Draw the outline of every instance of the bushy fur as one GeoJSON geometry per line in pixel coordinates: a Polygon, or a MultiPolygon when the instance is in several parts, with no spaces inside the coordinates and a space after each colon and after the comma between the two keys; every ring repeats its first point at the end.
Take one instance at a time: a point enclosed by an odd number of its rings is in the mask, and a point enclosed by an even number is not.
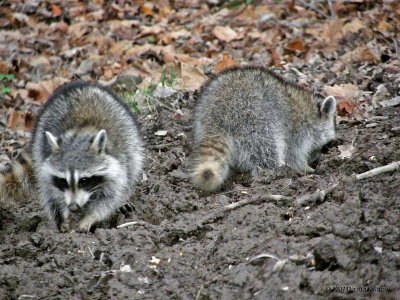
{"type": "Polygon", "coordinates": [[[229,170],[233,168],[243,171],[249,171],[255,174],[259,168],[267,168],[274,169],[282,165],[286,165],[300,172],[314,172],[309,164],[321,148],[335,137],[335,122],[336,102],[332,96],[325,99],[314,99],[310,92],[286,81],[264,68],[252,67],[238,67],[225,71],[210,80],[202,87],[195,113],[194,130],[194,152],[192,158],[191,176],[193,185],[197,188],[206,191],[213,191],[219,188],[229,174],[229,170]]]}
{"type": "Polygon", "coordinates": [[[32,183],[33,181],[33,177],[31,165],[31,160],[29,155],[27,152],[23,152],[16,159],[12,160],[8,171],[0,174],[0,201],[4,202],[8,202],[33,199],[36,195],[35,190],[32,183]]]}
{"type": "Polygon", "coordinates": [[[95,223],[105,220],[119,207],[127,202],[133,191],[138,181],[142,170],[143,154],[143,145],[136,121],[127,106],[123,104],[115,94],[100,85],[94,85],[82,82],[74,82],[61,87],[49,98],[39,116],[33,132],[32,143],[32,168],[40,198],[50,218],[54,220],[59,228],[69,229],[71,220],[74,216],[79,215],[79,230],[87,230],[95,223]]]}

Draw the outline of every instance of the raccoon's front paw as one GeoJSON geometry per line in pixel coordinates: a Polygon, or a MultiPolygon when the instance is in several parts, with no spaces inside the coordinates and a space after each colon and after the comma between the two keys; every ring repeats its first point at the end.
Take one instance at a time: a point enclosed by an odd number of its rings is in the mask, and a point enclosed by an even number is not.
{"type": "Polygon", "coordinates": [[[119,208],[119,211],[126,216],[127,216],[134,211],[135,211],[135,208],[133,204],[129,202],[127,203],[126,203],[119,208]]]}
{"type": "Polygon", "coordinates": [[[96,221],[93,215],[87,215],[80,221],[78,227],[78,231],[84,233],[89,233],[91,228],[94,224],[96,221]]]}
{"type": "Polygon", "coordinates": [[[308,174],[310,174],[315,173],[315,169],[314,169],[307,165],[305,165],[305,169],[304,172],[308,174]]]}
{"type": "Polygon", "coordinates": [[[71,227],[71,223],[70,220],[65,220],[60,226],[60,232],[65,233],[69,232],[71,227]]]}

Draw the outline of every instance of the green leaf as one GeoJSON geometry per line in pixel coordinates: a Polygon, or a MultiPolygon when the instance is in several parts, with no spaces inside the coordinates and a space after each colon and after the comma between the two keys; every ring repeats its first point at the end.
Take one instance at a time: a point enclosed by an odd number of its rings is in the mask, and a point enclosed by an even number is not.
{"type": "Polygon", "coordinates": [[[9,94],[11,91],[12,90],[8,87],[0,87],[0,93],[3,94],[9,94]]]}
{"type": "Polygon", "coordinates": [[[13,74],[0,74],[0,81],[11,81],[16,77],[13,74]]]}

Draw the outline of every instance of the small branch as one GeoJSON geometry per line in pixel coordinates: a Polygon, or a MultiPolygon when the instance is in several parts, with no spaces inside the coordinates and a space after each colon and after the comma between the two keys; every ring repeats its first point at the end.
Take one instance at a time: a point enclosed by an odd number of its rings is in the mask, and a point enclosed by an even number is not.
{"type": "Polygon", "coordinates": [[[333,8],[333,5],[332,0],[327,0],[328,5],[332,19],[333,18],[337,17],[336,16],[335,12],[333,8]]]}
{"type": "Polygon", "coordinates": [[[396,162],[394,162],[385,166],[379,167],[360,174],[356,175],[356,180],[360,180],[378,175],[384,173],[394,171],[400,168],[400,161],[396,162]]]}
{"type": "Polygon", "coordinates": [[[249,260],[250,263],[260,258],[270,258],[274,259],[278,261],[281,260],[276,256],[272,254],[264,253],[259,255],[258,255],[254,257],[249,260]]]}
{"type": "Polygon", "coordinates": [[[229,211],[246,205],[253,204],[270,200],[277,201],[285,201],[292,200],[290,199],[292,198],[281,195],[267,195],[260,197],[256,198],[246,199],[227,205],[223,207],[223,211],[229,211]]]}
{"type": "Polygon", "coordinates": [[[400,58],[399,49],[397,41],[395,38],[392,38],[394,45],[397,59],[398,58],[400,58]]]}
{"type": "Polygon", "coordinates": [[[339,185],[337,184],[335,184],[331,186],[324,190],[318,191],[314,193],[305,195],[298,198],[295,200],[296,205],[301,206],[309,204],[314,204],[312,203],[320,202],[324,201],[326,196],[331,193],[332,193],[334,189],[339,185]]]}
{"type": "MultiPolygon", "coordinates": [[[[237,192],[240,193],[256,190],[265,188],[265,186],[263,185],[259,186],[250,188],[246,188],[234,190],[227,191],[215,194],[211,195],[213,196],[216,196],[229,194],[237,192]]],[[[285,186],[284,188],[286,188],[285,186]]]]}
{"type": "Polygon", "coordinates": [[[117,227],[118,229],[126,227],[133,225],[145,225],[149,224],[143,221],[132,221],[134,222],[129,222],[122,224],[118,225],[117,227]]]}
{"type": "Polygon", "coordinates": [[[315,7],[309,4],[304,1],[300,0],[298,0],[299,3],[305,7],[310,9],[319,14],[325,18],[329,19],[329,16],[328,16],[324,13],[315,7]]]}
{"type": "Polygon", "coordinates": [[[88,249],[88,250],[93,259],[95,259],[94,253],[93,252],[89,246],[88,249]]]}

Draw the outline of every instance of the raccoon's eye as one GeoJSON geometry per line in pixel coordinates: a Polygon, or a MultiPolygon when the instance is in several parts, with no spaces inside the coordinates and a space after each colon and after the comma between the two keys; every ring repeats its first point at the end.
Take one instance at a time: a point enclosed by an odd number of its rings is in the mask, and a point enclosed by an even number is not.
{"type": "Polygon", "coordinates": [[[103,183],[104,181],[104,177],[102,176],[92,176],[90,177],[83,177],[79,180],[78,185],[81,188],[86,190],[90,190],[103,183]]]}
{"type": "Polygon", "coordinates": [[[61,178],[54,176],[53,175],[52,182],[53,180],[53,185],[60,190],[63,191],[69,187],[68,183],[65,178],[61,178]]]}

